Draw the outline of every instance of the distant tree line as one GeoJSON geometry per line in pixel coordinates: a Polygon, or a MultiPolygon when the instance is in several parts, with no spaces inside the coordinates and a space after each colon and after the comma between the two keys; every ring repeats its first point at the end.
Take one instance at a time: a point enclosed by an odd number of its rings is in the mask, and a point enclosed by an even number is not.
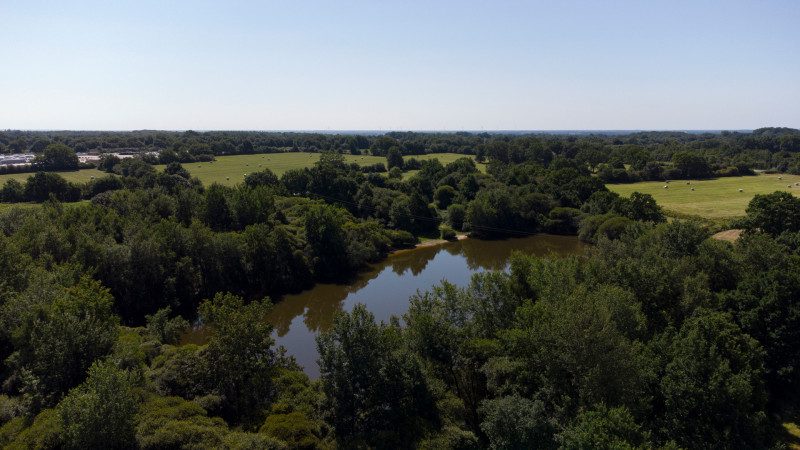
{"type": "Polygon", "coordinates": [[[644,132],[625,134],[592,134],[560,135],[540,133],[445,133],[393,132],[377,135],[361,135],[277,132],[174,132],[152,131],[114,132],[71,132],[0,131],[0,153],[44,152],[47,147],[54,144],[64,145],[78,152],[104,153],[119,152],[151,152],[159,154],[155,160],[161,163],[206,161],[224,155],[284,152],[332,152],[354,154],[368,154],[387,157],[388,171],[399,164],[398,157],[447,152],[476,156],[479,162],[494,160],[504,163],[536,160],[545,164],[555,156],[577,160],[606,181],[627,182],[646,180],[745,175],[756,169],[800,173],[800,130],[786,128],[761,128],[748,133],[724,131],[720,133],[644,132]]]}

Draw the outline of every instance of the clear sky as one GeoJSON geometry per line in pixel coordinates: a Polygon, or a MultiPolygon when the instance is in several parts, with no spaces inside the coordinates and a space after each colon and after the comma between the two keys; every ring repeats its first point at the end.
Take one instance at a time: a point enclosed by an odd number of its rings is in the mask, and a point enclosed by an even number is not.
{"type": "Polygon", "coordinates": [[[414,1],[116,1],[0,1],[0,129],[363,130],[751,129],[766,126],[800,127],[800,1],[680,1],[414,1]]]}

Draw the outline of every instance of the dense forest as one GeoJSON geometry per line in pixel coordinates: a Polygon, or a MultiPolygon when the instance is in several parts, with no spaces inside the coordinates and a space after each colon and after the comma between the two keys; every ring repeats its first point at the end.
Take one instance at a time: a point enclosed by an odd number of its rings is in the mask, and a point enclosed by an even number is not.
{"type": "Polygon", "coordinates": [[[604,181],[738,175],[754,169],[800,171],[800,135],[797,130],[763,129],[744,134],[639,133],[615,136],[578,136],[394,133],[378,136],[237,132],[0,132],[0,151],[37,153],[36,172],[24,182],[8,181],[0,189],[2,202],[39,202],[0,211],[0,445],[19,448],[413,448],[766,448],[774,445],[782,415],[797,398],[800,357],[800,199],[784,193],[756,196],[737,225],[747,230],[735,244],[709,239],[711,230],[696,220],[668,221],[651,196],[635,193],[626,199],[606,190],[604,181]],[[482,239],[542,232],[577,235],[595,245],[586,257],[544,258],[515,255],[507,271],[476,275],[469,286],[442,285],[413,297],[403,319],[379,324],[363,306],[338,316],[332,329],[318,337],[321,378],[311,382],[291,356],[275,344],[265,318],[272,300],[318,281],[339,279],[395,249],[414,245],[418,236],[450,236],[457,230],[482,239]],[[311,168],[289,170],[279,178],[266,168],[235,187],[202,184],[179,164],[228,154],[317,150],[323,154],[311,168]],[[99,167],[110,174],[79,186],[52,172],[74,164],[75,151],[105,153],[138,152],[135,158],[102,157],[99,167]],[[212,330],[205,345],[180,345],[179,335],[191,322],[199,319],[212,330]],[[344,162],[343,152],[386,156],[388,173],[344,162]],[[438,160],[416,160],[413,155],[446,151],[470,155],[443,166],[438,160]],[[419,171],[404,179],[403,170],[419,171]]]}

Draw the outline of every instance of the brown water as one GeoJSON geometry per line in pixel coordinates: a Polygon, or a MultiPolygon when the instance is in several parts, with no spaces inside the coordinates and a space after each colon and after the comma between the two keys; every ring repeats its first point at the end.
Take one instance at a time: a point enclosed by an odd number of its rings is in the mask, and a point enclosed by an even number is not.
{"type": "Polygon", "coordinates": [[[317,284],[311,289],[296,295],[287,295],[274,307],[269,319],[275,327],[277,344],[284,346],[305,369],[306,373],[313,379],[319,376],[315,336],[330,327],[336,313],[343,310],[351,310],[356,303],[364,303],[378,320],[388,321],[391,315],[401,316],[409,307],[408,298],[418,291],[425,291],[444,280],[462,286],[468,284],[472,275],[478,272],[504,269],[512,251],[545,256],[552,253],[558,255],[583,254],[587,246],[574,236],[561,236],[541,234],[536,236],[489,241],[469,239],[396,252],[381,262],[373,265],[342,284],[317,284]]]}

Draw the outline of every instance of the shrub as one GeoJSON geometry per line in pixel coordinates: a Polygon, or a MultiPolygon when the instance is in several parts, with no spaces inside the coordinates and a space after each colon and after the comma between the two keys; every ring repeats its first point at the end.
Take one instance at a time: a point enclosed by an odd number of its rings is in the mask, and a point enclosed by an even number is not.
{"type": "Polygon", "coordinates": [[[450,240],[455,240],[456,238],[456,232],[450,227],[445,225],[441,225],[443,226],[440,226],[440,235],[441,239],[450,240]]]}

